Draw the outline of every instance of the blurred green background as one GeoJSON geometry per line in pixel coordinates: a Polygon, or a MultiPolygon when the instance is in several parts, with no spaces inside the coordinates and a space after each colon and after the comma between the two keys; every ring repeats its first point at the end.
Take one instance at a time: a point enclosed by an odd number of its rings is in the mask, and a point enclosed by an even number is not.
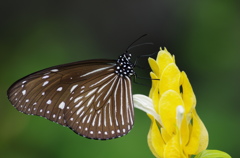
{"type": "MultiPolygon", "coordinates": [[[[96,58],[104,58],[115,59],[126,50],[127,46],[142,34],[149,33],[147,37],[141,40],[140,43],[153,42],[155,46],[144,46],[132,49],[133,55],[150,54],[157,51],[160,47],[166,47],[171,53],[175,54],[177,63],[180,69],[186,72],[194,89],[197,99],[197,110],[208,130],[210,136],[209,149],[217,149],[227,152],[233,157],[240,157],[239,148],[240,118],[239,114],[240,106],[240,7],[239,1],[208,0],[196,1],[189,0],[183,1],[166,1],[156,0],[140,1],[136,0],[126,1],[51,1],[47,0],[19,1],[2,1],[0,5],[0,13],[1,19],[0,24],[0,70],[1,74],[0,83],[0,157],[9,158],[32,158],[53,157],[64,158],[68,157],[99,158],[113,157],[138,158],[154,157],[147,146],[147,135],[150,124],[149,118],[141,111],[135,109],[135,125],[133,129],[128,135],[121,138],[108,141],[102,141],[90,140],[77,135],[68,129],[39,117],[24,115],[16,110],[7,99],[6,92],[8,87],[18,79],[32,72],[51,66],[81,60],[96,58]]],[[[149,87],[132,83],[134,94],[139,93],[148,95],[149,87]]],[[[137,70],[139,75],[148,77],[149,70],[137,70]]],[[[141,58],[140,62],[146,63],[146,58],[141,58]]]]}

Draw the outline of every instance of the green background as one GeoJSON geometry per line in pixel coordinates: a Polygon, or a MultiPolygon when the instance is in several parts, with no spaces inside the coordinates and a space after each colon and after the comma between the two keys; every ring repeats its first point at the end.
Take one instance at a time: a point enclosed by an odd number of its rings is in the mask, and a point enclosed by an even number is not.
{"type": "MultiPolygon", "coordinates": [[[[147,146],[147,134],[151,122],[144,112],[135,109],[135,125],[133,129],[128,135],[121,138],[108,141],[89,140],[77,135],[68,129],[39,117],[24,115],[16,110],[7,99],[6,92],[8,87],[16,80],[32,72],[55,65],[81,60],[96,58],[104,58],[115,59],[126,50],[127,46],[142,34],[146,33],[150,35],[138,42],[152,42],[156,45],[150,46],[146,45],[131,50],[135,56],[141,54],[150,54],[157,51],[159,47],[166,47],[175,56],[179,68],[187,73],[197,98],[197,110],[208,130],[210,136],[209,149],[217,149],[227,152],[233,157],[240,157],[239,148],[240,118],[239,114],[240,104],[240,14],[240,1],[228,0],[211,0],[194,1],[190,0],[180,1],[143,0],[117,1],[59,1],[39,0],[29,1],[2,1],[0,5],[0,14],[1,18],[0,25],[0,73],[0,157],[9,158],[32,158],[53,157],[64,158],[68,157],[99,158],[113,157],[138,158],[154,157],[147,146]]],[[[149,87],[133,83],[133,94],[148,94],[149,87]]],[[[137,70],[139,76],[148,77],[148,69],[137,70]]],[[[146,62],[146,58],[140,58],[141,66],[146,62]]],[[[141,83],[145,83],[145,80],[136,80],[141,83]]]]}

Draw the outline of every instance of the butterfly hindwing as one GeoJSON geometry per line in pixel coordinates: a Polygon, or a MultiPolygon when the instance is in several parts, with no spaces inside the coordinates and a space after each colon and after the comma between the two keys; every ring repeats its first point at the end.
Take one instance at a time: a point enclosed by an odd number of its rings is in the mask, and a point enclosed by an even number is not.
{"type": "Polygon", "coordinates": [[[84,88],[78,87],[74,90],[73,98],[76,99],[71,101],[76,105],[66,109],[66,115],[67,125],[73,129],[77,133],[84,136],[89,138],[100,139],[106,139],[115,138],[127,134],[131,130],[133,123],[133,106],[131,95],[130,96],[127,95],[131,94],[131,82],[129,78],[126,80],[122,77],[115,75],[109,81],[105,81],[105,78],[111,77],[113,73],[95,78],[87,84],[86,83],[84,88]],[[85,88],[88,91],[84,91],[85,88]],[[80,91],[80,95],[76,95],[79,93],[80,91]],[[99,84],[102,86],[97,86],[99,84]],[[130,88],[125,88],[129,86],[130,88]]]}

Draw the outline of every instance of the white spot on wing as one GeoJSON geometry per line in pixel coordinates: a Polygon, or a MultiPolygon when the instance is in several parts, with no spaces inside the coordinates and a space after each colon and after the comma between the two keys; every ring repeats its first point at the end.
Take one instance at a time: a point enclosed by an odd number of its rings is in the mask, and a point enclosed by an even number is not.
{"type": "Polygon", "coordinates": [[[52,100],[49,100],[45,103],[50,104],[52,103],[52,100]]]}
{"type": "MultiPolygon", "coordinates": [[[[114,87],[117,86],[115,84],[117,76],[116,76],[113,78],[114,80],[113,84],[111,81],[112,86],[111,84],[111,88],[110,86],[109,90],[105,96],[104,95],[104,100],[107,99],[105,98],[109,96],[112,89],[113,89],[117,90],[118,89],[114,87]]],[[[120,80],[118,80],[118,85],[119,83],[119,81],[122,81],[120,80]]]]}
{"type": "Polygon", "coordinates": [[[90,122],[91,118],[92,115],[90,114],[88,119],[87,122],[88,124],[90,122]]]}
{"type": "Polygon", "coordinates": [[[81,105],[83,101],[81,101],[74,107],[76,108],[80,106],[81,105]]]}
{"type": "Polygon", "coordinates": [[[71,94],[74,90],[74,89],[79,85],[77,84],[73,86],[72,87],[70,91],[71,94]]]}
{"type": "Polygon", "coordinates": [[[42,79],[45,79],[50,77],[47,75],[45,76],[43,76],[42,79]]]}
{"type": "Polygon", "coordinates": [[[82,123],[84,123],[85,122],[87,115],[83,118],[82,123]]]}
{"type": "Polygon", "coordinates": [[[82,116],[85,112],[83,110],[79,117],[83,117],[82,116]]]}
{"type": "MultiPolygon", "coordinates": [[[[98,123],[98,127],[102,126],[101,125],[101,113],[99,114],[98,123]]],[[[100,111],[100,110],[99,109],[99,111],[100,111]]]]}
{"type": "Polygon", "coordinates": [[[23,81],[22,84],[26,83],[28,81],[23,81]]]}
{"type": "Polygon", "coordinates": [[[64,88],[60,87],[56,90],[58,91],[62,91],[62,89],[64,88]]]}
{"type": "Polygon", "coordinates": [[[26,95],[26,90],[23,90],[22,93],[24,95],[26,95]]]}
{"type": "Polygon", "coordinates": [[[80,76],[80,77],[84,77],[96,72],[102,71],[111,67],[113,67],[111,66],[109,67],[105,67],[97,69],[94,70],[80,76]]]}
{"type": "Polygon", "coordinates": [[[92,94],[98,89],[96,88],[92,90],[84,97],[87,97],[92,94]]]}
{"type": "Polygon", "coordinates": [[[74,104],[75,103],[81,99],[83,97],[81,96],[79,97],[78,97],[74,100],[74,104]]]}
{"type": "Polygon", "coordinates": [[[51,72],[56,72],[60,70],[57,69],[52,69],[51,72]]]}
{"type": "Polygon", "coordinates": [[[99,100],[96,106],[98,107],[96,108],[100,107],[100,102],[99,100]]]}
{"type": "Polygon", "coordinates": [[[95,124],[95,122],[97,115],[95,115],[93,121],[92,122],[92,126],[96,125],[95,124]]]}
{"type": "Polygon", "coordinates": [[[44,86],[48,84],[49,82],[50,81],[45,81],[42,86],[44,86]]]}
{"type": "Polygon", "coordinates": [[[61,109],[64,109],[65,105],[65,102],[62,101],[59,105],[60,110],[61,109]]]}
{"type": "Polygon", "coordinates": [[[93,112],[93,108],[91,108],[90,111],[91,114],[93,112]]]}
{"type": "MultiPolygon", "coordinates": [[[[92,102],[95,97],[95,95],[92,97],[91,98],[88,103],[86,107],[90,107],[89,106],[92,102]]],[[[90,110],[90,112],[91,112],[91,111],[90,110]]]]}
{"type": "Polygon", "coordinates": [[[105,80],[113,75],[115,74],[111,74],[107,76],[95,83],[89,86],[91,87],[96,85],[104,81],[107,81],[105,80]]]}
{"type": "Polygon", "coordinates": [[[106,110],[107,106],[105,106],[104,109],[104,126],[106,127],[107,126],[106,123],[107,123],[106,116],[106,110]]]}
{"type": "Polygon", "coordinates": [[[78,110],[76,114],[79,115],[79,113],[83,110],[84,106],[82,107],[78,110]]]}

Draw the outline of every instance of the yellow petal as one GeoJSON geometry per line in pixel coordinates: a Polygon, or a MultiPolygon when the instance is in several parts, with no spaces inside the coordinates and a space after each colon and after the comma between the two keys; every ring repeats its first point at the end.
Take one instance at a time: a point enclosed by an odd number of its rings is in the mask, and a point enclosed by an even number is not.
{"type": "Polygon", "coordinates": [[[174,133],[176,132],[176,107],[184,104],[182,100],[181,95],[175,91],[171,90],[169,90],[162,94],[162,95],[159,102],[159,114],[161,118],[163,125],[167,132],[170,136],[174,133]]]}
{"type": "Polygon", "coordinates": [[[192,114],[193,118],[193,122],[191,134],[189,142],[185,149],[185,152],[190,154],[191,155],[195,155],[202,151],[206,149],[208,145],[208,133],[206,128],[201,120],[197,114],[195,109],[194,109],[192,114]]]}
{"type": "MultiPolygon", "coordinates": [[[[173,55],[172,54],[173,62],[176,63],[175,60],[175,56],[173,55]]],[[[166,49],[166,48],[165,47],[165,49],[166,49]]]]}
{"type": "Polygon", "coordinates": [[[181,142],[182,146],[185,146],[189,141],[189,132],[190,134],[189,129],[189,122],[188,122],[186,117],[184,116],[182,121],[180,130],[181,138],[181,142]]]}
{"type": "Polygon", "coordinates": [[[183,150],[182,150],[180,142],[179,133],[176,133],[176,135],[174,135],[170,141],[168,141],[165,147],[164,154],[164,158],[186,158],[188,157],[183,154],[183,150]]]}
{"type": "Polygon", "coordinates": [[[160,50],[157,57],[157,62],[159,66],[160,75],[159,73],[160,77],[161,75],[161,74],[165,68],[165,67],[171,63],[175,63],[175,61],[173,57],[171,55],[167,50],[166,48],[163,50],[160,49],[160,50]]]}
{"type": "Polygon", "coordinates": [[[159,76],[159,67],[156,61],[152,58],[148,58],[148,61],[151,68],[154,73],[158,76],[159,76]]]}
{"type": "MultiPolygon", "coordinates": [[[[155,110],[158,112],[158,106],[157,106],[159,101],[159,97],[160,99],[158,89],[159,80],[152,80],[152,87],[149,94],[149,97],[152,98],[155,110]]],[[[155,74],[151,72],[150,75],[152,79],[155,79],[156,75],[155,74]]]]}
{"type": "Polygon", "coordinates": [[[161,134],[164,141],[164,142],[168,142],[172,137],[172,135],[170,136],[167,131],[163,128],[161,128],[161,134]]]}
{"type": "Polygon", "coordinates": [[[154,118],[150,115],[148,115],[152,121],[148,135],[148,144],[150,149],[154,155],[155,157],[159,158],[163,158],[163,153],[165,144],[163,140],[160,132],[156,122],[154,118]]]}
{"type": "Polygon", "coordinates": [[[183,95],[182,95],[185,106],[186,113],[188,113],[192,111],[192,109],[194,109],[196,105],[196,98],[191,85],[185,72],[182,72],[182,76],[183,84],[182,82],[183,95]]]}
{"type": "Polygon", "coordinates": [[[178,68],[175,63],[172,63],[168,65],[167,66],[164,70],[162,74],[162,76],[160,80],[159,86],[160,94],[162,94],[166,91],[170,89],[175,91],[179,93],[180,89],[179,86],[180,88],[180,76],[181,74],[178,68]]]}
{"type": "Polygon", "coordinates": [[[159,80],[153,80],[158,78],[157,77],[155,73],[151,72],[150,71],[150,76],[152,80],[152,86],[149,93],[149,97],[152,97],[153,93],[158,86],[159,82],[159,80]]]}

